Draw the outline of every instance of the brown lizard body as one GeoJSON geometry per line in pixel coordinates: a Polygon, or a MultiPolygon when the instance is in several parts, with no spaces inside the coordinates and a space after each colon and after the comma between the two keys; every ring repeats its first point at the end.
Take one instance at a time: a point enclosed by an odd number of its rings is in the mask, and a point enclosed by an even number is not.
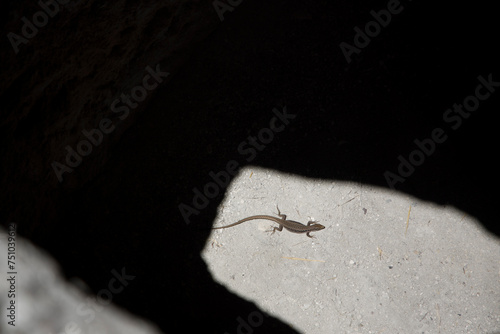
{"type": "Polygon", "coordinates": [[[281,232],[284,228],[289,231],[295,233],[305,233],[308,237],[313,238],[310,234],[312,232],[321,230],[326,227],[313,221],[310,221],[305,225],[299,222],[294,221],[286,219],[286,215],[280,213],[278,208],[278,214],[279,218],[267,215],[257,215],[248,217],[240,220],[232,224],[225,226],[211,228],[214,229],[223,229],[235,226],[243,223],[247,221],[260,219],[273,221],[279,224],[279,227],[273,227],[272,232],[273,234],[276,230],[281,232]]]}

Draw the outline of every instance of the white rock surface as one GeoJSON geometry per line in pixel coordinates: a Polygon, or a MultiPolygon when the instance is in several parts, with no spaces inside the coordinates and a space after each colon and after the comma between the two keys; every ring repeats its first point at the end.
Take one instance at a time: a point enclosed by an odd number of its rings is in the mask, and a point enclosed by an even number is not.
{"type": "Polygon", "coordinates": [[[398,192],[350,182],[304,179],[259,168],[245,168],[232,183],[214,226],[226,225],[251,215],[264,214],[275,215],[277,203],[281,212],[287,214],[289,219],[306,223],[311,215],[326,226],[324,230],[314,233],[315,239],[285,231],[270,236],[266,232],[273,223],[269,221],[250,221],[231,228],[214,231],[208,240],[203,256],[214,278],[239,295],[256,303],[266,311],[282,319],[304,333],[500,333],[500,241],[482,229],[475,219],[452,207],[440,206],[398,192]]]}

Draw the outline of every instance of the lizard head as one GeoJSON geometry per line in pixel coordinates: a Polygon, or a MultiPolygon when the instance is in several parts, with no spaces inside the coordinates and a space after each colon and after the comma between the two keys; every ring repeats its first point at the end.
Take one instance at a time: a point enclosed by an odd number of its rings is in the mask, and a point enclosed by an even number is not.
{"type": "Polygon", "coordinates": [[[323,229],[326,227],[320,224],[316,221],[309,221],[308,224],[308,226],[314,227],[319,230],[323,229]]]}

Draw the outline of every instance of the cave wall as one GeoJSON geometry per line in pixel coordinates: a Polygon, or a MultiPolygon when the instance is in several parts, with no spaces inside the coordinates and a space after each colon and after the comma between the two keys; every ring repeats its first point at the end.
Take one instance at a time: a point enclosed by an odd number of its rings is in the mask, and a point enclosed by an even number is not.
{"type": "Polygon", "coordinates": [[[109,157],[110,149],[141,112],[145,112],[149,101],[161,85],[165,85],[187,59],[194,45],[205,37],[221,23],[221,18],[212,1],[193,0],[189,1],[93,1],[46,0],[42,1],[8,1],[2,3],[3,37],[0,55],[2,60],[0,90],[2,105],[0,113],[0,132],[2,164],[1,187],[2,221],[25,219],[37,223],[52,219],[58,210],[53,204],[64,199],[64,195],[89,181],[97,175],[109,157]]]}

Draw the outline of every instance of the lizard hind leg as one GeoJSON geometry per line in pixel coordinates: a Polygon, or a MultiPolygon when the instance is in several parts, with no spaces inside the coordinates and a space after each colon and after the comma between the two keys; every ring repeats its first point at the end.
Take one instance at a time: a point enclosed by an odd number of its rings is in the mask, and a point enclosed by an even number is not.
{"type": "Polygon", "coordinates": [[[280,227],[273,227],[268,230],[266,230],[266,232],[270,232],[270,235],[272,235],[277,231],[281,232],[283,230],[283,226],[281,225],[278,226],[280,227]]]}

